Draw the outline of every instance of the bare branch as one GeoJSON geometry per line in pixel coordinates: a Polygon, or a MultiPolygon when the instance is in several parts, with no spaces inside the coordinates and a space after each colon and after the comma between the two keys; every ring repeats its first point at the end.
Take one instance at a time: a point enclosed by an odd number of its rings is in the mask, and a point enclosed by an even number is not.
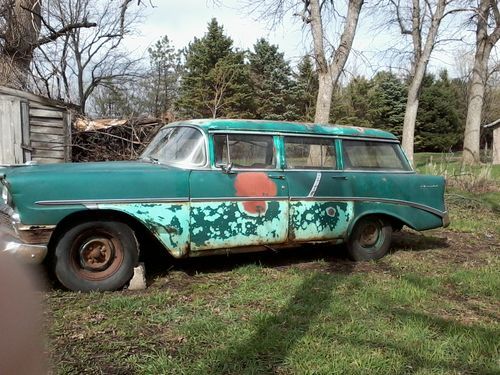
{"type": "Polygon", "coordinates": [[[52,34],[46,36],[40,39],[35,43],[32,44],[35,48],[51,42],[64,35],[75,29],[84,28],[88,28],[97,27],[97,23],[85,21],[81,22],[67,25],[61,29],[52,33],[52,34]]]}

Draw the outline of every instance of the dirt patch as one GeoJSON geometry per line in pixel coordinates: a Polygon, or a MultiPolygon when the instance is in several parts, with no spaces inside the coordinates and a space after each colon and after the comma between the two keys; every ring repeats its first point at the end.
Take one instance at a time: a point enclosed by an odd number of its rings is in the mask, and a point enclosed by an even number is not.
{"type": "MultiPolygon", "coordinates": [[[[209,257],[174,261],[162,271],[160,266],[156,265],[154,274],[148,276],[148,286],[155,288],[166,288],[181,293],[189,289],[194,285],[205,283],[209,280],[213,283],[230,283],[233,278],[226,273],[243,266],[256,264],[264,268],[269,268],[277,270],[297,269],[342,274],[376,272],[391,273],[391,269],[385,261],[373,262],[352,262],[346,257],[345,245],[305,245],[298,248],[276,251],[226,256],[213,256],[209,257]]],[[[435,264],[446,264],[450,263],[459,264],[470,262],[480,262],[484,254],[494,248],[498,248],[498,241],[495,235],[489,236],[481,234],[454,232],[450,230],[437,230],[423,233],[406,229],[393,234],[392,257],[413,257],[417,259],[429,258],[435,264]]]]}

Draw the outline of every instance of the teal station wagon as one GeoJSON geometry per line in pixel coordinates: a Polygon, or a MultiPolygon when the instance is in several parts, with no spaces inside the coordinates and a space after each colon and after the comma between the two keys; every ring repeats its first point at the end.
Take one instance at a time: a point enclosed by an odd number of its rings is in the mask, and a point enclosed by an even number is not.
{"type": "Polygon", "coordinates": [[[449,225],[444,202],[444,177],[418,175],[412,170],[395,136],[380,130],[354,127],[243,120],[192,120],[165,125],[137,161],[19,166],[0,169],[3,202],[0,206],[0,249],[38,264],[48,257],[60,282],[71,290],[113,290],[123,287],[131,278],[139,257],[141,235],[149,233],[175,258],[191,257],[232,252],[242,252],[289,247],[312,242],[346,243],[349,255],[355,260],[381,259],[389,249],[392,231],[407,226],[419,231],[449,225]]]}

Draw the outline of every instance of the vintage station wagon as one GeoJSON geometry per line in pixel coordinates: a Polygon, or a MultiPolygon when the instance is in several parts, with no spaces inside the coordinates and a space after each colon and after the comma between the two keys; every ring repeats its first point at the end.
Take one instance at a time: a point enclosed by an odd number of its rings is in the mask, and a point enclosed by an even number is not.
{"type": "Polygon", "coordinates": [[[412,169],[395,136],[381,130],[353,127],[266,121],[232,120],[191,120],[164,125],[138,161],[47,165],[16,166],[0,170],[3,202],[0,208],[0,249],[39,264],[48,256],[60,283],[72,290],[113,290],[123,287],[130,279],[139,257],[141,235],[149,233],[175,258],[190,257],[231,252],[243,252],[288,247],[311,242],[346,243],[349,255],[355,260],[377,259],[385,255],[390,245],[392,232],[405,225],[417,230],[424,230],[448,225],[448,216],[444,202],[444,177],[418,175],[412,169]]]}

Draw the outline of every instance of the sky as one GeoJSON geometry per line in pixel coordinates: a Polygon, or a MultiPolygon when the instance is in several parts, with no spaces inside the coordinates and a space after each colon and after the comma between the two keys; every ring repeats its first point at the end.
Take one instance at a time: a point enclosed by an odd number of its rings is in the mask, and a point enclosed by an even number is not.
{"type": "MultiPolygon", "coordinates": [[[[125,41],[125,47],[138,55],[147,54],[147,48],[153,44],[163,36],[167,35],[172,44],[177,48],[184,48],[195,37],[202,37],[206,31],[208,22],[214,17],[224,26],[226,34],[234,40],[234,46],[243,49],[251,49],[257,39],[263,37],[269,40],[272,44],[276,44],[293,66],[297,64],[301,57],[311,51],[310,35],[297,17],[289,16],[272,30],[267,20],[260,18],[258,14],[249,14],[248,9],[241,8],[245,1],[231,0],[184,0],[180,1],[166,0],[151,0],[155,8],[147,7],[144,11],[144,19],[138,28],[137,35],[127,37],[125,41]]],[[[370,14],[363,12],[358,26],[358,30],[354,43],[354,50],[349,59],[347,69],[350,75],[361,75],[372,76],[377,70],[388,69],[397,65],[397,61],[383,53],[390,47],[397,47],[401,42],[400,36],[395,33],[373,25],[370,14]]],[[[429,71],[437,71],[443,68],[447,68],[453,77],[455,69],[455,55],[436,51],[429,67],[429,71]]]]}

